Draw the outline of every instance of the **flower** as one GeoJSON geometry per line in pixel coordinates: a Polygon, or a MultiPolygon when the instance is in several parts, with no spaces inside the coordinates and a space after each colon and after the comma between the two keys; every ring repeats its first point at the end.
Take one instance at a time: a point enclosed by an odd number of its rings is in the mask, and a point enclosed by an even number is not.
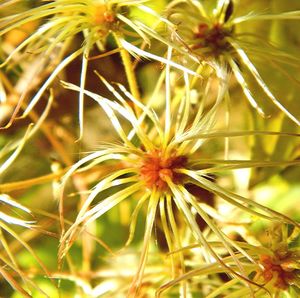
{"type": "MultiPolygon", "coordinates": [[[[201,158],[200,149],[207,140],[218,137],[242,136],[269,132],[217,132],[212,130],[217,120],[217,113],[227,88],[226,76],[223,72],[223,81],[218,88],[216,101],[212,108],[204,113],[199,100],[193,112],[191,108],[191,103],[188,74],[184,72],[185,86],[184,91],[171,92],[170,77],[170,70],[168,66],[165,73],[166,80],[165,111],[160,114],[151,109],[151,100],[146,106],[133,97],[122,85],[118,84],[126,99],[111,85],[102,76],[101,79],[117,100],[113,101],[88,91],[83,92],[97,101],[109,118],[120,139],[121,144],[105,144],[97,151],[86,156],[73,165],[64,177],[61,191],[62,195],[61,205],[63,201],[64,186],[71,175],[79,169],[110,163],[116,164],[116,170],[96,183],[92,188],[88,197],[82,206],[73,225],[62,235],[59,253],[60,259],[65,255],[79,233],[92,222],[126,199],[137,201],[132,217],[128,245],[133,237],[138,214],[143,206],[147,203],[146,222],[144,240],[139,267],[130,290],[130,295],[136,295],[142,282],[153,227],[158,216],[170,251],[182,248],[182,237],[177,219],[179,215],[188,227],[193,238],[207,250],[206,261],[216,260],[234,274],[243,275],[243,269],[234,256],[233,248],[237,248],[228,237],[221,231],[210,213],[206,213],[205,200],[201,198],[201,190],[204,189],[220,197],[230,204],[257,217],[273,221],[279,221],[297,225],[293,220],[254,201],[245,198],[225,189],[212,181],[211,176],[228,169],[232,169],[268,165],[289,164],[289,162],[242,161],[219,160],[214,157],[207,159],[201,158]],[[196,215],[203,219],[206,224],[221,242],[225,249],[235,260],[238,264],[239,272],[232,271],[222,260],[206,239],[197,222],[196,215]],[[141,116],[136,116],[133,106],[141,110],[141,116]],[[103,198],[91,207],[97,196],[103,198]],[[130,130],[125,131],[129,124],[130,130]]],[[[183,255],[173,256],[173,267],[184,271],[183,255]]],[[[73,84],[63,83],[66,88],[79,91],[81,89],[73,84]]],[[[158,93],[153,93],[152,100],[156,97],[158,93]]],[[[213,90],[205,90],[209,93],[213,90]]]]}
{"type": "Polygon", "coordinates": [[[188,62],[190,68],[197,62],[215,68],[216,64],[224,67],[229,70],[228,74],[233,73],[249,102],[258,112],[261,116],[266,117],[265,113],[253,95],[246,78],[244,74],[248,73],[253,77],[258,85],[268,98],[288,117],[299,126],[300,122],[291,112],[286,109],[274,95],[263,79],[256,67],[249,57],[251,54],[253,57],[261,57],[264,62],[269,60],[271,64],[276,65],[276,70],[280,68],[276,62],[282,55],[286,57],[286,62],[294,60],[294,65],[298,65],[299,61],[266,42],[262,42],[263,37],[259,37],[256,32],[244,32],[247,30],[242,25],[251,21],[254,22],[262,20],[291,20],[300,18],[300,11],[285,12],[278,14],[262,14],[252,13],[242,16],[236,16],[235,12],[234,1],[230,0],[220,0],[216,1],[216,5],[212,8],[210,3],[199,0],[192,1],[172,1],[169,5],[167,10],[168,18],[176,27],[171,26],[170,29],[173,40],[185,50],[185,56],[191,58],[192,62],[188,62]]]}
{"type": "MultiPolygon", "coordinates": [[[[26,39],[16,46],[1,65],[2,68],[7,65],[20,64],[24,61],[37,61],[31,65],[36,68],[31,75],[31,80],[46,73],[51,73],[28,104],[23,115],[26,116],[34,107],[45,91],[64,68],[78,57],[82,56],[82,62],[80,80],[81,91],[79,97],[79,122],[82,134],[83,118],[83,89],[85,85],[89,56],[92,49],[96,47],[100,52],[104,51],[108,35],[113,35],[121,54],[124,49],[134,55],[137,48],[124,39],[128,36],[136,42],[144,41],[150,46],[150,41],[145,32],[150,31],[152,37],[159,38],[159,34],[149,29],[138,20],[132,20],[129,16],[129,10],[133,7],[144,13],[163,20],[159,15],[141,3],[145,1],[137,0],[132,1],[106,0],[54,0],[47,3],[15,14],[11,13],[0,20],[0,38],[15,29],[34,21],[42,23],[38,28],[28,35],[26,39]],[[84,41],[78,46],[75,38],[80,33],[84,41]]],[[[24,91],[7,127],[11,124],[20,108],[28,89],[24,91]]],[[[161,57],[160,61],[167,61],[161,57]]],[[[152,58],[157,56],[151,54],[152,58]]],[[[146,55],[145,51],[140,50],[146,55]]]]}
{"type": "MultiPolygon", "coordinates": [[[[211,291],[207,293],[207,297],[216,297],[221,294],[245,297],[265,297],[267,293],[271,297],[280,297],[283,293],[292,297],[293,288],[300,289],[300,267],[299,263],[300,259],[299,234],[298,228],[294,229],[290,233],[287,225],[281,225],[277,226],[273,226],[268,230],[272,233],[268,234],[270,239],[269,243],[258,245],[252,245],[246,241],[238,243],[243,249],[242,253],[236,252],[236,256],[239,260],[245,269],[247,277],[256,288],[249,288],[242,285],[240,280],[234,277],[229,279],[226,283],[218,283],[216,277],[216,286],[211,291]]],[[[213,278],[222,273],[230,273],[217,263],[208,265],[202,264],[200,265],[196,258],[200,257],[192,251],[197,246],[191,246],[184,249],[190,252],[190,259],[193,258],[193,263],[196,268],[173,280],[162,286],[157,292],[157,298],[165,291],[184,280],[197,281],[192,284],[201,283],[201,278],[205,276],[209,275],[213,278]]],[[[234,267],[235,265],[232,256],[222,258],[225,263],[234,267]]],[[[215,243],[216,247],[221,244],[215,243]]]]}

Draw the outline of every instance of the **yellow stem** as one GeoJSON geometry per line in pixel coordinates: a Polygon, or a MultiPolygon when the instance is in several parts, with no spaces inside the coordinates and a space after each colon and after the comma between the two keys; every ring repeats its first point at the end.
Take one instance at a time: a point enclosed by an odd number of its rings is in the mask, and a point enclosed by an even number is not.
{"type": "Polygon", "coordinates": [[[35,178],[20,181],[14,182],[5,183],[0,185],[0,192],[7,193],[5,192],[10,192],[16,190],[25,189],[35,185],[46,183],[63,176],[67,170],[68,169],[65,169],[60,172],[56,173],[53,173],[35,178]]]}
{"type": "Polygon", "coordinates": [[[118,35],[114,32],[114,37],[118,47],[120,49],[120,53],[124,67],[127,80],[129,85],[130,91],[134,98],[138,100],[140,100],[141,99],[137,82],[134,69],[134,66],[131,60],[130,54],[123,48],[118,35]]]}

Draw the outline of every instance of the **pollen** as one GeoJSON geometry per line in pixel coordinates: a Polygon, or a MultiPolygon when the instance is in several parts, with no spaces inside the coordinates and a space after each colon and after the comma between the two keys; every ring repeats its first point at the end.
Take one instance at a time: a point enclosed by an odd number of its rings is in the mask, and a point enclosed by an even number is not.
{"type": "Polygon", "coordinates": [[[140,171],[140,175],[142,179],[146,182],[147,187],[151,189],[155,188],[162,191],[168,191],[168,186],[166,180],[169,178],[173,183],[177,184],[182,181],[182,174],[176,173],[176,169],[184,168],[188,160],[186,156],[178,156],[174,155],[168,156],[163,156],[160,151],[154,151],[153,153],[147,154],[143,161],[140,171]]]}
{"type": "Polygon", "coordinates": [[[260,258],[260,262],[263,266],[264,268],[262,272],[262,275],[266,283],[267,282],[268,282],[275,278],[275,282],[274,286],[278,288],[283,290],[287,289],[289,285],[295,278],[294,274],[293,269],[290,269],[284,264],[287,263],[281,260],[270,256],[264,255],[263,254],[260,258]]]}

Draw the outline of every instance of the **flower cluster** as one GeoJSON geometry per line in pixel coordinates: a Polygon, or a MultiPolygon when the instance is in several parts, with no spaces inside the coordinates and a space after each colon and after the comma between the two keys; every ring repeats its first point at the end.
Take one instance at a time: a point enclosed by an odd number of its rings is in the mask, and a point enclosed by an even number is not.
{"type": "MultiPolygon", "coordinates": [[[[8,0],[0,4],[0,36],[3,46],[0,52],[0,116],[1,127],[0,174],[0,243],[1,275],[14,291],[25,297],[45,296],[120,297],[267,297],[296,297],[300,290],[299,237],[299,115],[297,100],[299,82],[296,71],[300,61],[293,53],[300,39],[297,35],[287,38],[285,43],[279,43],[284,24],[291,30],[300,17],[297,5],[283,7],[273,0],[269,11],[258,1],[215,0],[211,1],[195,0],[148,1],[140,0],[60,0],[27,2],[8,0]],[[257,115],[243,103],[244,96],[258,113],[257,115]],[[78,93],[79,97],[78,113],[73,100],[78,93]],[[22,219],[34,213],[34,222],[22,219]],[[19,226],[16,233],[9,225],[19,226]],[[79,134],[76,117],[79,112],[79,134]],[[33,268],[32,260],[40,265],[33,268]],[[9,212],[16,209],[17,216],[9,212]]],[[[4,296],[15,297],[6,285],[4,296]]]]}

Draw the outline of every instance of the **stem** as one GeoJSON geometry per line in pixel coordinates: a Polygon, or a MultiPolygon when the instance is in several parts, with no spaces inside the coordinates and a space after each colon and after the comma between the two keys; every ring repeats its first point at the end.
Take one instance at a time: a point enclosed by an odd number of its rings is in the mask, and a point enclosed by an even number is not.
{"type": "Polygon", "coordinates": [[[28,188],[32,186],[41,184],[49,182],[53,180],[53,179],[57,179],[62,177],[68,169],[64,169],[59,172],[49,174],[35,178],[19,181],[0,184],[0,192],[9,192],[17,190],[24,189],[28,188]]]}
{"type": "MultiPolygon", "coordinates": [[[[114,33],[113,35],[119,49],[120,49],[120,53],[121,57],[124,67],[126,76],[129,86],[130,91],[134,98],[138,100],[140,100],[140,94],[135,74],[134,67],[134,66],[131,60],[130,54],[123,47],[120,41],[119,36],[118,34],[114,33]]],[[[137,115],[137,107],[135,106],[134,105],[137,115]]]]}

